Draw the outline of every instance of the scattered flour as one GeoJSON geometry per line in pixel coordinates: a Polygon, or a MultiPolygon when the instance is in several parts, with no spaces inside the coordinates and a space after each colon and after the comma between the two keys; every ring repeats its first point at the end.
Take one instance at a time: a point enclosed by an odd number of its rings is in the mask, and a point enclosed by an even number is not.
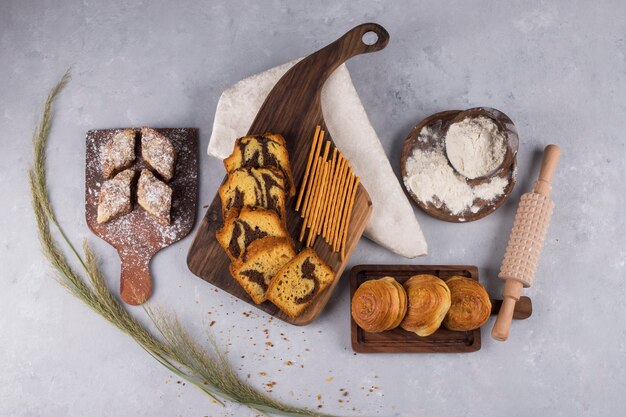
{"type": "Polygon", "coordinates": [[[471,180],[491,173],[501,165],[506,153],[506,142],[502,133],[494,122],[488,118],[481,116],[474,118],[469,117],[451,125],[446,133],[445,142],[447,157],[455,170],[471,180]]]}
{"type": "MultiPolygon", "coordinates": [[[[421,150],[416,147],[406,162],[406,175],[404,179],[405,184],[423,203],[431,203],[440,209],[444,204],[452,214],[459,215],[468,210],[474,213],[479,212],[479,205],[475,204],[476,200],[492,201],[503,193],[509,182],[509,178],[494,177],[487,182],[475,186],[471,186],[467,183],[467,179],[459,174],[450,166],[440,140],[439,145],[427,150],[421,150]]],[[[434,132],[425,126],[420,133],[418,140],[423,142],[434,132]]]]}

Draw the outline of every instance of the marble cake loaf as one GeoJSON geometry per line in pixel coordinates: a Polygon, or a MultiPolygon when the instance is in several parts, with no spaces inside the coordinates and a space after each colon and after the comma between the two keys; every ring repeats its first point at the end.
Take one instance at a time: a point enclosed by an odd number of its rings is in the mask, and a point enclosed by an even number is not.
{"type": "Polygon", "coordinates": [[[285,183],[283,174],[278,170],[274,168],[258,168],[246,167],[234,170],[228,176],[227,181],[219,188],[219,193],[222,204],[222,210],[223,218],[228,218],[230,210],[239,209],[246,207],[259,207],[275,211],[286,222],[286,206],[285,183]]]}
{"type": "Polygon", "coordinates": [[[250,296],[256,304],[260,304],[266,300],[266,293],[271,280],[280,269],[296,255],[291,239],[287,238],[269,236],[257,240],[251,243],[246,250],[241,258],[232,262],[230,266],[231,275],[237,280],[242,287],[250,296]]]}
{"type": "Polygon", "coordinates": [[[285,179],[286,189],[289,196],[293,197],[296,191],[285,140],[282,135],[268,132],[262,135],[257,135],[245,136],[236,140],[233,152],[229,157],[224,160],[225,169],[229,174],[238,169],[244,167],[273,167],[279,170],[283,173],[285,179]]]}
{"type": "Polygon", "coordinates": [[[253,241],[269,236],[290,238],[280,217],[273,211],[265,209],[252,207],[245,207],[240,210],[236,209],[229,211],[229,217],[225,219],[223,227],[216,232],[216,239],[224,249],[231,260],[232,261],[239,259],[244,253],[246,249],[253,241]]]}
{"type": "Polygon", "coordinates": [[[317,254],[312,248],[306,248],[279,270],[271,281],[266,295],[268,299],[292,319],[298,318],[309,305],[334,279],[334,272],[317,254]]]}

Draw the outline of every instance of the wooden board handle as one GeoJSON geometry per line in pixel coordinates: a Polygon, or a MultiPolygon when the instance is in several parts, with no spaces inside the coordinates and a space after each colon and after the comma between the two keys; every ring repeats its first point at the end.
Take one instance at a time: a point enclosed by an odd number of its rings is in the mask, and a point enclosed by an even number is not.
{"type": "Polygon", "coordinates": [[[386,47],[389,41],[389,34],[385,28],[375,23],[365,23],[355,27],[347,32],[335,42],[329,45],[329,47],[337,46],[341,57],[340,60],[345,61],[357,55],[379,51],[386,47]],[[373,43],[369,44],[365,43],[364,36],[369,33],[374,33],[377,38],[373,43]]]}
{"type": "MultiPolygon", "coordinates": [[[[532,315],[532,301],[529,297],[523,296],[515,303],[512,319],[517,320],[524,320],[528,318],[532,315]]],[[[500,311],[502,307],[503,300],[495,299],[491,299],[492,306],[491,315],[497,315],[500,311]]]]}
{"type": "Polygon", "coordinates": [[[550,194],[552,177],[553,177],[560,155],[560,148],[556,145],[551,144],[545,147],[539,177],[536,183],[535,182],[534,192],[548,196],[550,194]]]}
{"type": "Polygon", "coordinates": [[[149,264],[152,254],[141,254],[133,253],[127,254],[119,253],[121,260],[120,295],[125,302],[132,305],[139,305],[145,302],[151,294],[152,290],[152,281],[149,269],[149,264]]]}

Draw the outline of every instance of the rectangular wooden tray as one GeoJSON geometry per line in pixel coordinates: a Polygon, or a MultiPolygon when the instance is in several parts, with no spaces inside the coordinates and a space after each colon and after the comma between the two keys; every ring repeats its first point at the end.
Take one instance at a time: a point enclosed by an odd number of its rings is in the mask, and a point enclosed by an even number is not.
{"type": "MultiPolygon", "coordinates": [[[[371,333],[364,331],[351,317],[351,338],[353,351],[361,353],[447,353],[473,352],[481,349],[481,329],[465,332],[451,331],[442,326],[432,335],[425,337],[418,336],[414,333],[398,328],[380,333],[371,333]]],[[[431,274],[444,279],[454,275],[463,276],[478,280],[479,275],[477,266],[463,265],[358,265],[351,268],[350,279],[350,301],[358,287],[365,281],[390,276],[403,283],[413,275],[422,274],[431,274]]],[[[530,316],[532,312],[531,300],[527,297],[522,297],[518,303],[514,319],[524,319],[530,316]]],[[[492,300],[492,314],[498,313],[501,300],[492,300]]]]}

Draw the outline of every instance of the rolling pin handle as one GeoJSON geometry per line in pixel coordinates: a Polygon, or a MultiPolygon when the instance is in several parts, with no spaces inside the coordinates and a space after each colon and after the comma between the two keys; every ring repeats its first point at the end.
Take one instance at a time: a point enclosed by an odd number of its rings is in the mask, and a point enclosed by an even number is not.
{"type": "Polygon", "coordinates": [[[496,340],[501,341],[506,341],[508,338],[511,325],[516,304],[520,298],[523,287],[523,282],[513,279],[506,279],[505,286],[503,292],[503,302],[491,333],[492,337],[496,340]]]}
{"type": "Polygon", "coordinates": [[[550,194],[552,178],[560,156],[560,148],[556,145],[551,144],[545,147],[540,173],[539,177],[534,187],[534,192],[548,196],[550,194]]]}

